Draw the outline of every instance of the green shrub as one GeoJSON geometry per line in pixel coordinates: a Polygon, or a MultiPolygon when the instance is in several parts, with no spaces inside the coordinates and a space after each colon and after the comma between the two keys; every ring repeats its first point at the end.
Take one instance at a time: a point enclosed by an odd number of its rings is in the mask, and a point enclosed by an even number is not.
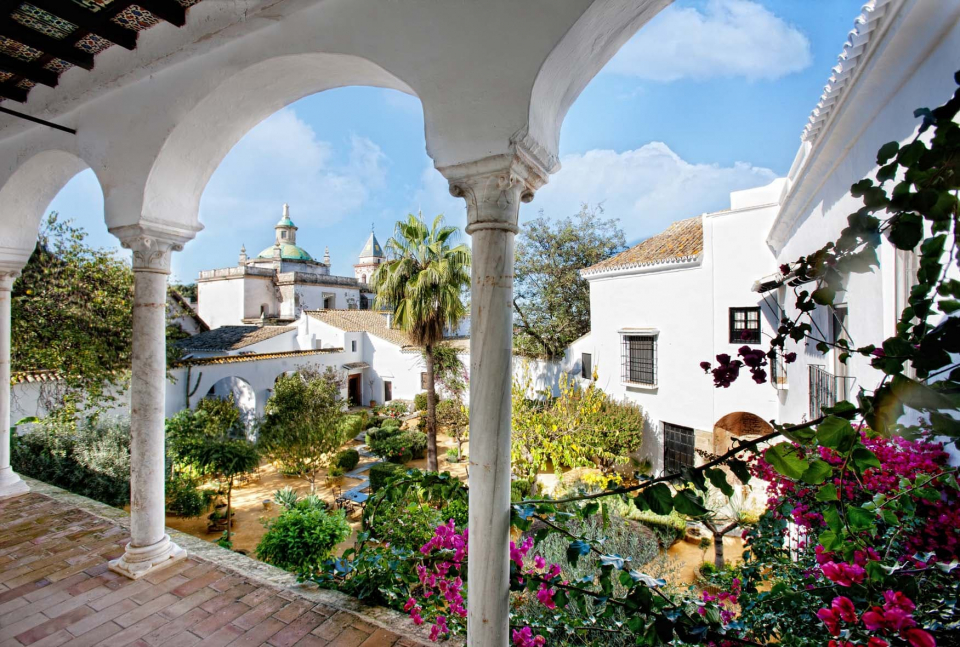
{"type": "Polygon", "coordinates": [[[669,515],[659,515],[649,511],[641,511],[637,509],[625,515],[625,518],[637,521],[653,530],[657,535],[663,545],[667,547],[684,538],[686,531],[686,518],[674,511],[669,515]]]}
{"type": "Polygon", "coordinates": [[[351,439],[355,438],[366,426],[366,414],[355,414],[351,415],[345,416],[339,425],[342,432],[342,436],[351,439]]]}
{"type": "Polygon", "coordinates": [[[514,503],[521,501],[529,495],[532,489],[532,483],[526,478],[511,481],[511,502],[514,503]]]}
{"type": "Polygon", "coordinates": [[[399,434],[399,429],[389,428],[375,428],[368,430],[365,437],[366,443],[372,450],[374,446],[387,440],[399,434]]]}
{"type": "Polygon", "coordinates": [[[303,499],[293,507],[284,511],[274,520],[265,523],[267,530],[256,547],[257,557],[261,560],[292,572],[309,576],[319,570],[323,562],[337,545],[350,535],[350,527],[342,510],[328,512],[316,505],[305,504],[303,499]]]}
{"type": "Polygon", "coordinates": [[[376,492],[382,488],[388,480],[399,474],[404,473],[404,468],[399,465],[391,463],[380,463],[372,466],[369,471],[369,476],[371,491],[376,492]]]}
{"type": "Polygon", "coordinates": [[[416,553],[434,535],[436,527],[453,519],[458,528],[466,528],[468,521],[468,511],[467,502],[461,498],[454,498],[450,501],[442,500],[426,500],[417,488],[413,488],[402,498],[396,500],[386,497],[376,503],[376,507],[369,504],[365,511],[364,528],[370,532],[372,537],[397,549],[406,549],[416,553]]]}
{"type": "Polygon", "coordinates": [[[423,392],[415,394],[413,402],[414,410],[422,412],[427,410],[428,404],[428,398],[426,392],[423,392]]]}
{"type": "Polygon", "coordinates": [[[417,431],[407,431],[397,436],[397,440],[405,447],[409,447],[414,459],[418,459],[422,458],[426,455],[427,445],[427,437],[424,433],[417,431]]]}
{"type": "Polygon", "coordinates": [[[334,465],[329,468],[328,473],[328,477],[336,479],[344,476],[345,471],[342,467],[334,465]]]}
{"type": "Polygon", "coordinates": [[[382,421],[381,426],[382,430],[392,429],[396,430],[400,430],[401,426],[400,421],[394,418],[387,418],[382,421]]]}
{"type": "Polygon", "coordinates": [[[381,425],[384,420],[384,418],[380,416],[373,415],[368,418],[365,424],[365,428],[368,430],[373,428],[377,428],[381,425]]]}
{"type": "Polygon", "coordinates": [[[459,454],[457,448],[451,447],[446,450],[445,455],[449,463],[459,463],[459,454]]]}
{"type": "Polygon", "coordinates": [[[73,425],[47,419],[41,421],[24,436],[13,435],[11,449],[11,465],[16,472],[116,507],[122,507],[130,502],[130,437],[129,420],[99,420],[95,422],[83,422],[73,425]]]}
{"type": "Polygon", "coordinates": [[[345,471],[350,471],[354,469],[359,462],[360,458],[359,452],[355,449],[349,448],[350,449],[341,450],[335,457],[332,464],[334,467],[338,467],[345,471]]]}
{"type": "Polygon", "coordinates": [[[215,495],[212,491],[199,488],[193,479],[182,477],[176,477],[167,481],[166,486],[167,511],[172,515],[185,518],[193,518],[198,517],[208,510],[212,499],[215,495]]]}

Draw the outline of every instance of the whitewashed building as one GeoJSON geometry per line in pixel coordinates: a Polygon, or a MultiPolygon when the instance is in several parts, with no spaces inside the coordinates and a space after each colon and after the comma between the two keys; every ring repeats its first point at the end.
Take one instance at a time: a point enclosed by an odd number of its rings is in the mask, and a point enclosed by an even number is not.
{"type": "MultiPolygon", "coordinates": [[[[591,332],[569,347],[563,368],[587,380],[595,370],[601,388],[642,405],[649,419],[644,451],[657,470],[698,462],[697,449],[714,453],[726,448],[730,434],[749,436],[770,428],[763,420],[794,424],[819,416],[820,409],[878,384],[881,374],[858,354],[841,364],[836,351],[820,353],[813,341],[787,347],[798,354],[795,362],[774,361],[767,369],[768,385],[754,385],[746,368],[730,388],[716,388],[698,364],[723,353],[733,356],[743,344],[764,349],[782,315],[795,316],[793,289],[806,289],[780,273],[780,266],[815,251],[841,234],[849,215],[864,205],[849,193],[852,184],[877,173],[876,151],[887,141],[909,142],[920,127],[914,109],[941,105],[957,88],[952,77],[960,64],[960,4],[879,0],[866,4],[839,56],[839,62],[801,137],[801,145],[787,177],[757,189],[731,193],[731,209],[684,220],[627,251],[581,272],[591,290],[591,332]]],[[[851,275],[836,312],[821,307],[813,314],[820,332],[830,341],[846,337],[853,347],[878,344],[892,334],[916,277],[917,257],[884,241],[879,252],[880,266],[871,273],[851,275]]]]}
{"type": "Polygon", "coordinates": [[[573,344],[567,354],[565,366],[584,381],[596,376],[598,386],[611,395],[640,404],[647,419],[643,452],[657,471],[695,462],[695,448],[710,453],[726,451],[729,434],[752,435],[770,428],[764,421],[776,417],[779,391],[771,388],[760,390],[746,378],[725,389],[717,389],[698,365],[722,353],[734,356],[743,345],[760,348],[778,323],[778,317],[751,288],[754,277],[774,271],[775,259],[765,248],[764,236],[773,222],[785,184],[781,179],[767,186],[731,194],[731,209],[685,219],[622,253],[581,271],[590,286],[591,332],[573,344]]]}
{"type": "Polygon", "coordinates": [[[252,258],[247,255],[245,247],[241,248],[237,266],[201,271],[197,282],[198,294],[198,314],[212,328],[241,325],[266,320],[291,322],[299,317],[302,311],[310,309],[365,309],[372,303],[373,295],[366,284],[376,267],[386,260],[379,244],[372,233],[359,258],[355,278],[330,275],[331,258],[327,247],[322,260],[316,260],[296,242],[297,227],[290,218],[289,206],[284,203],[282,217],[274,227],[274,242],[252,258]]]}

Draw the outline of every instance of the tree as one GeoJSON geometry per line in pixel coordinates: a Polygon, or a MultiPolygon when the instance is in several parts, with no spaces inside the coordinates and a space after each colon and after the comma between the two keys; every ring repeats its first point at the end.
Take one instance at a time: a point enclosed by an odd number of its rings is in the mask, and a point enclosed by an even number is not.
{"type": "Polygon", "coordinates": [[[514,308],[517,315],[515,345],[519,351],[538,356],[554,357],[562,355],[567,346],[590,330],[589,285],[580,275],[581,270],[625,250],[625,238],[615,219],[604,220],[602,206],[590,207],[584,203],[574,217],[556,221],[545,219],[542,210],[539,217],[524,224],[516,247],[514,308]]]}
{"type": "Polygon", "coordinates": [[[88,234],[68,220],[61,220],[56,212],[52,212],[41,227],[36,247],[12,291],[12,370],[17,371],[55,370],[62,379],[44,394],[51,409],[76,410],[82,404],[89,411],[95,411],[98,405],[109,401],[111,391],[125,382],[131,359],[132,327],[133,274],[128,263],[111,251],[91,247],[84,242],[88,234]]]}
{"type": "Polygon", "coordinates": [[[281,376],[276,382],[274,390],[266,404],[266,414],[259,428],[258,443],[265,455],[304,476],[310,483],[311,491],[315,490],[317,470],[348,440],[352,428],[343,424],[345,414],[341,391],[342,377],[330,367],[323,373],[303,368],[297,373],[281,376]]]}
{"type": "Polygon", "coordinates": [[[392,258],[379,267],[373,279],[373,288],[376,292],[375,306],[382,309],[393,309],[396,326],[409,334],[414,343],[424,347],[427,378],[427,411],[428,469],[435,472],[438,468],[436,437],[436,398],[434,348],[443,338],[445,327],[455,327],[465,317],[467,310],[462,297],[470,282],[471,252],[463,243],[452,247],[460,232],[458,228],[444,225],[443,215],[437,216],[430,227],[419,217],[410,214],[406,221],[397,222],[394,236],[388,240],[386,247],[392,258]]]}
{"type": "Polygon", "coordinates": [[[259,466],[260,456],[255,446],[246,439],[233,439],[226,435],[207,437],[192,445],[190,458],[192,463],[197,466],[201,473],[215,477],[226,483],[227,492],[226,527],[226,542],[230,543],[232,520],[232,492],[235,476],[256,470],[259,466]]]}
{"type": "Polygon", "coordinates": [[[459,399],[448,399],[440,402],[437,407],[437,413],[438,423],[445,427],[448,434],[457,441],[457,461],[463,460],[463,444],[468,440],[469,418],[469,412],[459,399]]]}

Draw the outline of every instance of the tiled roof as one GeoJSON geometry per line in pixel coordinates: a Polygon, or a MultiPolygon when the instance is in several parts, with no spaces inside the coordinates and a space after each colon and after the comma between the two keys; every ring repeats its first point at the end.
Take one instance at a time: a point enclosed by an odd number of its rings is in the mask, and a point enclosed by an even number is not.
{"type": "Polygon", "coordinates": [[[834,67],[818,103],[814,109],[800,138],[811,143],[817,139],[824,126],[828,121],[834,108],[842,101],[844,92],[851,84],[874,37],[889,21],[883,19],[895,12],[889,11],[892,0],[871,0],[863,6],[861,14],[855,19],[855,27],[850,33],[838,58],[838,64],[834,67]]]}
{"type": "Polygon", "coordinates": [[[586,276],[594,275],[609,271],[694,260],[703,253],[703,234],[702,215],[672,223],[666,230],[647,239],[627,250],[581,271],[581,275],[586,276]]]}
{"type": "Polygon", "coordinates": [[[289,351],[270,353],[254,353],[239,355],[198,358],[183,360],[171,363],[171,368],[238,363],[256,361],[295,357],[308,355],[338,353],[343,352],[343,348],[326,348],[322,349],[289,351]]]}
{"type": "Polygon", "coordinates": [[[366,332],[403,348],[415,346],[407,333],[401,330],[387,327],[387,318],[385,314],[374,310],[319,310],[306,312],[312,318],[347,332],[366,332]]]}
{"type": "Polygon", "coordinates": [[[176,343],[177,347],[185,351],[223,351],[240,349],[296,329],[295,326],[282,327],[278,326],[267,326],[261,327],[253,325],[247,326],[223,326],[211,331],[201,333],[176,343]]]}

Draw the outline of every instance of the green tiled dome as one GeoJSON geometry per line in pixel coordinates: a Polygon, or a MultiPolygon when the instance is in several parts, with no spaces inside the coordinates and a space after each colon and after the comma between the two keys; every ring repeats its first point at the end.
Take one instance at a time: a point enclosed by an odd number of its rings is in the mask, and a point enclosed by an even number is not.
{"type": "MultiPolygon", "coordinates": [[[[281,259],[295,261],[310,261],[314,260],[309,253],[300,247],[292,244],[280,244],[281,254],[281,259]]],[[[259,259],[273,259],[275,245],[271,246],[263,250],[257,257],[259,259]]]]}

